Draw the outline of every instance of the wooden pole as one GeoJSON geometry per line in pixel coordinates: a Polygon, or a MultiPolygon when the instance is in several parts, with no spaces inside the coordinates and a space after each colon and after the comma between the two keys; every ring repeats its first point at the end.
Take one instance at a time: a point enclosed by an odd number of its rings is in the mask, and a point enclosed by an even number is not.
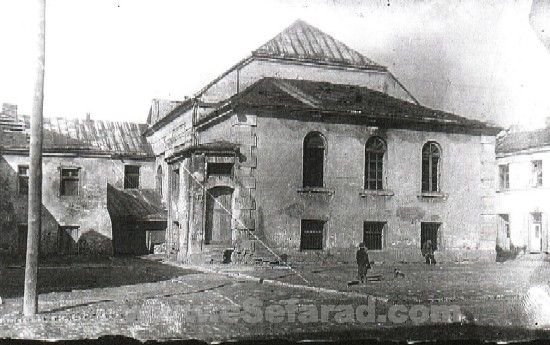
{"type": "Polygon", "coordinates": [[[37,44],[37,52],[36,81],[33,102],[33,108],[31,120],[30,153],[29,182],[28,211],[28,230],[25,274],[24,291],[23,312],[25,316],[30,316],[35,315],[38,311],[37,279],[38,271],[38,261],[41,225],[42,189],[42,147],[43,113],[44,85],[45,63],[45,18],[46,0],[35,0],[38,8],[39,22],[37,44]]]}

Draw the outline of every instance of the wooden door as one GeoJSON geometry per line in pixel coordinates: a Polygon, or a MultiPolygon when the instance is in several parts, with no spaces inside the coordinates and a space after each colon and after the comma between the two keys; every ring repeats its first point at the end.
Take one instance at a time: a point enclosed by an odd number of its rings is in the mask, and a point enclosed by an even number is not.
{"type": "Polygon", "coordinates": [[[230,245],[232,240],[231,220],[232,218],[232,199],[233,189],[226,187],[217,187],[210,189],[207,193],[206,218],[204,244],[225,244],[230,245]]]}

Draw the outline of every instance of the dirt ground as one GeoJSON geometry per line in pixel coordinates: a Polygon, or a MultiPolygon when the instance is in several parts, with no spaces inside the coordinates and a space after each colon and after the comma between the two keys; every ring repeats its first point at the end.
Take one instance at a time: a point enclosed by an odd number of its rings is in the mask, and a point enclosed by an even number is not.
{"type": "Polygon", "coordinates": [[[16,264],[2,265],[0,275],[0,296],[4,299],[0,309],[0,338],[51,339],[95,338],[106,335],[121,335],[138,339],[200,339],[208,341],[277,338],[298,340],[311,339],[344,339],[377,338],[405,340],[482,338],[496,340],[507,340],[547,337],[546,329],[550,329],[550,272],[549,263],[542,261],[511,261],[503,263],[475,263],[428,266],[420,264],[375,265],[368,275],[380,277],[363,285],[347,285],[356,276],[354,265],[306,266],[289,268],[271,266],[263,267],[230,265],[184,266],[137,258],[110,258],[112,259],[44,262],[39,271],[39,314],[31,318],[22,317],[22,289],[24,269],[16,264]],[[412,312],[432,310],[433,306],[455,306],[460,308],[460,319],[438,320],[415,318],[412,312]],[[326,318],[305,319],[306,309],[318,311],[327,306],[337,306],[326,318]],[[373,301],[375,305],[375,320],[359,319],[358,311],[373,301]],[[391,318],[391,312],[397,305],[408,319],[397,322],[391,318]],[[250,301],[260,305],[259,318],[250,319],[250,301]],[[275,310],[284,311],[281,318],[269,318],[275,310]],[[403,273],[404,277],[394,277],[396,267],[403,273]],[[352,310],[352,316],[343,312],[348,305],[352,310]]]}

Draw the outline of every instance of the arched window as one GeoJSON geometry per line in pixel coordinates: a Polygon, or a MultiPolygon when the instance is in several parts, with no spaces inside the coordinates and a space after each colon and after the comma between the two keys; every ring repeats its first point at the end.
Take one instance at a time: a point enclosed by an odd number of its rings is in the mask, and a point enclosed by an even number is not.
{"type": "Polygon", "coordinates": [[[158,192],[162,197],[163,195],[163,175],[162,166],[159,165],[157,169],[156,180],[156,188],[158,192]]]}
{"type": "Polygon", "coordinates": [[[422,153],[422,192],[438,192],[439,190],[440,170],[439,165],[441,156],[441,152],[440,147],[436,142],[428,142],[423,146],[422,153]]]}
{"type": "Polygon", "coordinates": [[[386,150],[386,144],[380,137],[370,137],[365,146],[365,181],[364,188],[370,190],[383,190],[383,161],[386,150]]]}
{"type": "Polygon", "coordinates": [[[324,160],[325,158],[325,141],[323,137],[320,133],[313,132],[308,134],[304,139],[303,158],[303,187],[323,187],[324,160]]]}

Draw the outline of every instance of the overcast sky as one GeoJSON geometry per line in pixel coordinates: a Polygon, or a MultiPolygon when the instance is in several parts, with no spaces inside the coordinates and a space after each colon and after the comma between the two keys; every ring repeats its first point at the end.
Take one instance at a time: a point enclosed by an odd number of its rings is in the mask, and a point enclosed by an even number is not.
{"type": "MultiPolygon", "coordinates": [[[[145,122],[151,98],[181,99],[196,92],[204,85],[299,18],[319,28],[390,70],[422,104],[473,118],[491,120],[502,125],[518,122],[528,126],[540,126],[550,114],[550,53],[539,40],[529,20],[532,0],[464,0],[460,1],[434,0],[335,0],[301,1],[279,0],[247,1],[209,0],[203,1],[147,0],[47,0],[45,116],[84,117],[88,111],[97,119],[145,122]]],[[[32,1],[0,0],[0,101],[18,104],[21,113],[31,113],[35,71],[36,10],[32,1]]]]}

